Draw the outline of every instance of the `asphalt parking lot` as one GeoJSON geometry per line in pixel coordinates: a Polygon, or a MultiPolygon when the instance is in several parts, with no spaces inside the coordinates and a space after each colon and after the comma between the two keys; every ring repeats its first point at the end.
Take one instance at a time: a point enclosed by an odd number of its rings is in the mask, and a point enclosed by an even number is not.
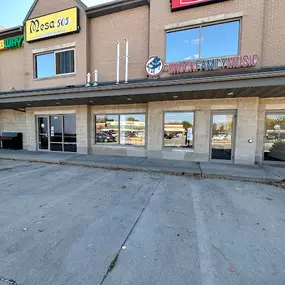
{"type": "Polygon", "coordinates": [[[139,285],[244,285],[285,285],[285,189],[261,184],[226,180],[204,179],[196,179],[187,177],[135,172],[113,171],[102,169],[0,160],[0,284],[41,285],[49,284],[58,285],[124,285],[128,284],[139,285]]]}

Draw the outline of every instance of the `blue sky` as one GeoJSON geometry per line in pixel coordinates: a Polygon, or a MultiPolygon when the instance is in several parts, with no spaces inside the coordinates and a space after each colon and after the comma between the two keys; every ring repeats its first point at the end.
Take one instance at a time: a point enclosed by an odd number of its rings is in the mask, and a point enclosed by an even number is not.
{"type": "Polygon", "coordinates": [[[21,25],[27,13],[33,2],[33,0],[0,0],[0,25],[2,25],[6,28],[21,25]]]}
{"type": "MultiPolygon", "coordinates": [[[[4,26],[5,28],[9,28],[15,26],[21,25],[27,13],[33,2],[33,0],[0,0],[0,25],[4,26]]],[[[84,3],[88,6],[92,6],[112,1],[113,0],[83,0],[84,3]]],[[[46,1],[50,1],[48,0],[43,0],[46,1]]]]}

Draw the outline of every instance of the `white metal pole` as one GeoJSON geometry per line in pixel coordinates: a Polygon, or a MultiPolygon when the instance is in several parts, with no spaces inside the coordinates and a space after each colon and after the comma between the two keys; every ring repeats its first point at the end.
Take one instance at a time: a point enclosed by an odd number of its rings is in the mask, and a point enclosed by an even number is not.
{"type": "Polygon", "coordinates": [[[95,80],[93,85],[94,87],[98,86],[98,71],[96,68],[94,72],[95,76],[95,80]]]}
{"type": "Polygon", "coordinates": [[[125,46],[126,51],[125,62],[125,83],[128,83],[128,73],[129,57],[129,43],[127,39],[125,39],[125,43],[126,47],[125,46]]]}
{"type": "Polygon", "coordinates": [[[119,41],[116,41],[117,47],[117,73],[116,84],[119,84],[120,78],[120,45],[119,41]]]}

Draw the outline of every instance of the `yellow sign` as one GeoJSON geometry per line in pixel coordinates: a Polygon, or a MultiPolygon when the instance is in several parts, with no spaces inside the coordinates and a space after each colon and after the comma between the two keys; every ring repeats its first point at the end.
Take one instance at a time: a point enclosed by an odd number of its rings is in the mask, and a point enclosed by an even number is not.
{"type": "Polygon", "coordinates": [[[43,16],[26,21],[25,28],[25,33],[26,41],[29,42],[56,36],[74,32],[78,31],[79,26],[78,19],[78,8],[74,7],[69,9],[58,12],[44,16],[43,16]]]}

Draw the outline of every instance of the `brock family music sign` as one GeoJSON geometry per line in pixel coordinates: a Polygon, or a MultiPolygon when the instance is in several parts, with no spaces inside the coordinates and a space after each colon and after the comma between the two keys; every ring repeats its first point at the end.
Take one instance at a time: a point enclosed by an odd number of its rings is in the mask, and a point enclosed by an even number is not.
{"type": "Polygon", "coordinates": [[[202,60],[190,61],[185,61],[174,63],[169,63],[168,68],[168,73],[172,74],[183,73],[189,73],[197,71],[206,71],[222,69],[229,68],[227,69],[253,67],[257,65],[258,59],[258,55],[253,55],[236,56],[226,57],[221,57],[202,60]]]}

